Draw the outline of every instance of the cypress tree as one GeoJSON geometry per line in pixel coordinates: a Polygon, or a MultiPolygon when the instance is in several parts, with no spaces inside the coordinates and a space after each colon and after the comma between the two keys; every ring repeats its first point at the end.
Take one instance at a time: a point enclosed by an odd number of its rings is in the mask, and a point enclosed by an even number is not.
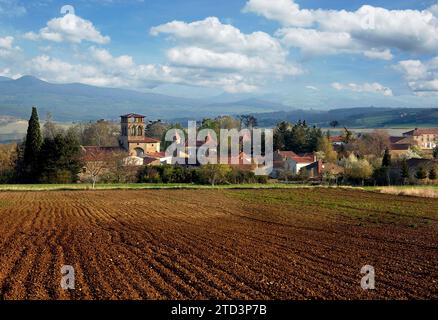
{"type": "Polygon", "coordinates": [[[404,159],[402,163],[401,170],[401,176],[404,180],[405,181],[409,178],[410,174],[409,173],[409,168],[406,160],[404,159]]]}
{"type": "Polygon", "coordinates": [[[24,155],[24,170],[27,175],[27,179],[29,182],[33,182],[37,180],[38,176],[38,159],[42,144],[42,135],[41,133],[39,119],[36,107],[32,107],[32,114],[28,126],[25,144],[24,155]]]}
{"type": "Polygon", "coordinates": [[[418,180],[422,180],[426,179],[428,175],[427,174],[427,173],[423,167],[420,167],[417,171],[415,175],[415,176],[418,180]]]}
{"type": "Polygon", "coordinates": [[[387,168],[391,166],[391,155],[388,147],[387,149],[386,147],[382,162],[382,167],[387,167],[387,168]]]}
{"type": "Polygon", "coordinates": [[[429,178],[430,180],[434,180],[437,179],[437,174],[434,168],[432,168],[431,170],[430,168],[429,174],[429,178]]]}

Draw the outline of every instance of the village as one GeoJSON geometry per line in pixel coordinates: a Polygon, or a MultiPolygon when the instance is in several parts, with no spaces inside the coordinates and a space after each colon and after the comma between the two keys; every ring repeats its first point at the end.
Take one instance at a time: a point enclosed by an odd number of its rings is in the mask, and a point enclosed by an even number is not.
{"type": "MultiPolygon", "coordinates": [[[[273,153],[273,167],[268,174],[270,179],[274,179],[282,181],[307,181],[322,182],[326,180],[340,182],[348,174],[355,180],[364,180],[374,177],[374,183],[382,183],[382,177],[378,176],[378,170],[384,168],[383,176],[384,184],[416,183],[435,180],[438,167],[437,153],[438,129],[417,128],[406,132],[401,136],[389,136],[385,130],[377,130],[369,134],[354,137],[346,127],[341,135],[330,136],[329,132],[325,135],[320,135],[315,151],[300,153],[286,149],[276,149],[273,153]],[[374,150],[364,150],[363,144],[374,150]],[[383,163],[379,168],[379,162],[383,163]],[[376,168],[370,168],[374,164],[376,168]]],[[[90,178],[90,172],[86,169],[95,165],[111,153],[121,153],[126,155],[122,162],[127,166],[136,167],[168,165],[175,164],[175,159],[164,151],[162,147],[162,141],[145,135],[146,124],[145,120],[146,116],[133,113],[121,116],[121,134],[119,138],[119,147],[109,147],[83,146],[85,168],[81,176],[83,180],[90,178]]],[[[237,160],[228,156],[226,164],[236,169],[254,173],[258,165],[256,157],[242,151],[242,145],[237,160]]],[[[175,156],[188,158],[191,152],[196,152],[203,144],[207,144],[212,137],[208,135],[204,141],[197,141],[195,150],[191,150],[186,143],[186,152],[175,156]]],[[[177,135],[175,140],[181,138],[177,135]]]]}
{"type": "MultiPolygon", "coordinates": [[[[118,125],[101,120],[87,125],[86,130],[79,126],[64,131],[49,121],[44,122],[42,131],[34,121],[39,117],[34,107],[26,140],[16,146],[2,146],[2,183],[91,183],[93,187],[97,184],[126,183],[180,183],[203,184],[282,183],[345,185],[401,185],[434,184],[437,178],[438,162],[438,128],[418,128],[404,132],[401,136],[392,136],[384,129],[378,129],[365,133],[356,133],[346,127],[323,130],[306,124],[305,120],[297,123],[280,122],[272,131],[272,146],[264,142],[263,154],[253,155],[254,145],[245,145],[247,138],[264,131],[258,129],[256,117],[246,115],[239,118],[224,116],[195,123],[195,130],[207,129],[207,134],[190,145],[181,124],[165,124],[158,121],[147,121],[147,116],[133,113],[122,115],[118,125]],[[239,134],[234,146],[229,144],[225,158],[218,145],[210,145],[218,138],[220,129],[233,130],[239,134]],[[200,161],[196,156],[201,153],[209,155],[207,161],[200,161]],[[165,135],[174,132],[171,140],[166,141],[165,135]],[[179,145],[171,152],[166,152],[171,145],[179,145]]],[[[267,130],[264,134],[268,139],[267,130]]]]}

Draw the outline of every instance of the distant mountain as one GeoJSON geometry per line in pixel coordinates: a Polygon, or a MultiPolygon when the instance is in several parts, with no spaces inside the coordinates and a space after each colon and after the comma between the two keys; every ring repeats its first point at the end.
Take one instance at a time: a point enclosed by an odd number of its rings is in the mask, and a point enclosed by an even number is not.
{"type": "Polygon", "coordinates": [[[207,104],[206,108],[217,111],[221,114],[231,114],[254,113],[271,111],[286,110],[291,110],[291,107],[283,104],[270,101],[253,98],[249,98],[242,100],[237,101],[222,103],[215,103],[207,104]]]}
{"type": "Polygon", "coordinates": [[[28,118],[31,106],[38,106],[41,116],[50,111],[58,121],[68,121],[89,120],[101,118],[115,119],[121,114],[134,111],[139,113],[143,113],[151,117],[164,117],[186,112],[194,114],[193,108],[200,105],[200,101],[151,93],[146,93],[130,90],[96,87],[77,83],[69,84],[52,84],[30,76],[25,76],[16,80],[6,79],[0,81],[0,114],[14,116],[21,118],[28,118]]]}
{"type": "Polygon", "coordinates": [[[249,94],[224,94],[208,99],[191,99],[123,89],[104,88],[76,83],[68,84],[53,84],[31,76],[25,76],[15,80],[5,77],[0,77],[0,116],[10,116],[20,119],[29,119],[31,106],[37,106],[42,119],[50,111],[56,121],[66,122],[102,119],[117,120],[121,114],[132,112],[145,114],[149,119],[177,120],[181,121],[190,120],[199,120],[205,117],[212,117],[226,114],[235,115],[247,113],[255,114],[261,126],[270,127],[283,120],[295,122],[301,119],[318,126],[328,126],[331,121],[336,120],[342,125],[360,128],[368,127],[421,126],[438,126],[438,109],[396,108],[353,108],[335,109],[327,111],[294,109],[290,106],[277,102],[270,96],[256,96],[249,94]]]}
{"type": "Polygon", "coordinates": [[[57,121],[78,121],[93,120],[102,118],[109,119],[116,119],[122,114],[132,112],[142,113],[151,118],[169,119],[183,117],[198,119],[204,117],[222,114],[232,114],[286,110],[291,108],[278,103],[248,98],[248,96],[230,95],[236,98],[246,98],[235,102],[230,102],[220,99],[216,102],[203,99],[190,99],[124,89],[104,88],[76,83],[68,84],[53,84],[31,76],[24,76],[16,80],[0,77],[0,114],[28,119],[31,106],[37,106],[42,118],[49,111],[57,121]]]}
{"type": "Polygon", "coordinates": [[[400,127],[438,127],[438,108],[380,108],[370,107],[368,108],[353,108],[335,109],[327,111],[297,110],[289,112],[278,112],[260,113],[254,114],[258,120],[260,126],[270,127],[274,126],[281,121],[297,122],[299,120],[306,120],[307,124],[315,125],[319,127],[329,127],[331,121],[338,121],[340,127],[345,126],[357,128],[382,128],[389,127],[393,128],[400,127]]]}

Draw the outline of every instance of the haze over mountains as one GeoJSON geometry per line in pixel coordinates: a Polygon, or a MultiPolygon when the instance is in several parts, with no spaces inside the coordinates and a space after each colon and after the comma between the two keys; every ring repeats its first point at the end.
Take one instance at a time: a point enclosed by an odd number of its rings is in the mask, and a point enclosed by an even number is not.
{"type": "Polygon", "coordinates": [[[41,115],[51,112],[58,121],[71,121],[92,120],[104,118],[109,119],[117,119],[119,115],[135,111],[146,115],[150,118],[170,119],[181,117],[200,117],[227,114],[287,110],[292,108],[281,104],[253,99],[249,99],[232,102],[224,102],[220,99],[204,100],[182,98],[152,93],[145,93],[131,90],[96,87],[77,83],[69,84],[54,84],[46,82],[31,76],[25,76],[15,80],[3,77],[0,78],[0,114],[24,118],[28,118],[30,107],[37,106],[41,115]]]}
{"type": "Polygon", "coordinates": [[[308,123],[320,126],[328,126],[330,121],[337,120],[341,125],[359,127],[438,126],[438,109],[422,108],[348,108],[328,110],[303,110],[277,102],[255,98],[250,95],[230,95],[226,94],[208,99],[190,99],[123,89],[104,88],[76,83],[70,84],[54,84],[46,82],[31,76],[25,76],[15,80],[0,76],[0,116],[11,116],[22,119],[28,119],[31,106],[37,106],[41,117],[44,118],[46,113],[50,112],[56,120],[65,122],[94,120],[103,118],[117,120],[121,114],[132,112],[143,113],[150,119],[180,120],[193,119],[197,120],[204,117],[228,114],[234,115],[248,113],[256,114],[261,126],[273,126],[281,120],[294,121],[305,119],[308,123]]]}

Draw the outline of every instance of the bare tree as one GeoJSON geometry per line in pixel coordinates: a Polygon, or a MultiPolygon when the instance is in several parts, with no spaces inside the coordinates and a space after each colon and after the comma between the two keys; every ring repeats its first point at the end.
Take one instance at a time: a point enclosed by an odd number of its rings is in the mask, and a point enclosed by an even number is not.
{"type": "Polygon", "coordinates": [[[84,159],[85,164],[84,169],[84,174],[90,178],[92,183],[92,188],[95,189],[95,186],[101,176],[111,170],[116,164],[117,156],[117,152],[108,151],[98,147],[92,147],[86,149],[84,159]]]}

